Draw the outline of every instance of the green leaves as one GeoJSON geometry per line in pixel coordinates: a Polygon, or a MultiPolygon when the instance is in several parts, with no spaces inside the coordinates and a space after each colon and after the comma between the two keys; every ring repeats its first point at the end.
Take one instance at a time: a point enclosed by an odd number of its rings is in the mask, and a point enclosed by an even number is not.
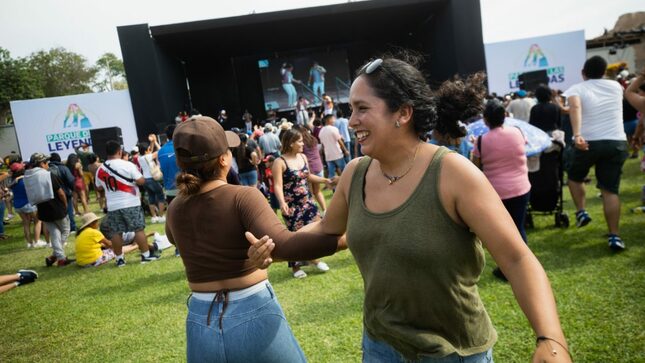
{"type": "Polygon", "coordinates": [[[9,101],[49,97],[53,97],[95,92],[100,92],[127,89],[127,85],[123,63],[117,56],[111,53],[106,53],[99,58],[94,66],[88,64],[87,59],[80,55],[61,47],[38,51],[25,58],[12,58],[9,51],[0,47],[0,126],[6,123],[10,113],[9,101]]]}

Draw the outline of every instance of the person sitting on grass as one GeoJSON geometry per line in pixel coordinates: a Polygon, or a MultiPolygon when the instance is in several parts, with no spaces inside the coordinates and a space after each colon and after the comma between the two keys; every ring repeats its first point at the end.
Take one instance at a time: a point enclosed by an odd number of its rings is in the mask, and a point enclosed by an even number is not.
{"type": "Polygon", "coordinates": [[[24,285],[35,281],[38,277],[37,271],[29,270],[25,270],[21,269],[15,274],[4,275],[0,275],[0,293],[3,293],[12,289],[16,287],[24,285]]]}
{"type": "MultiPolygon", "coordinates": [[[[75,244],[75,248],[77,263],[80,267],[97,267],[115,258],[115,255],[113,250],[111,241],[107,239],[99,229],[99,224],[100,218],[91,212],[85,214],[81,217],[82,221],[75,244]]],[[[136,245],[123,246],[123,252],[126,253],[137,249],[136,245]]]]}

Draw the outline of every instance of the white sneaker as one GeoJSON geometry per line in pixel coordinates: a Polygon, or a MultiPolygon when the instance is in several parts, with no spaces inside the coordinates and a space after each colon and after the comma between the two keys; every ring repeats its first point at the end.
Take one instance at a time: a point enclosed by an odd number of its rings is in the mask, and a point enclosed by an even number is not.
{"type": "Polygon", "coordinates": [[[329,266],[325,263],[325,262],[321,261],[317,263],[316,266],[320,271],[325,272],[330,270],[329,266]]]}
{"type": "Polygon", "coordinates": [[[293,273],[294,278],[302,279],[303,278],[307,277],[307,274],[302,270],[297,270],[297,271],[293,273]]]}
{"type": "Polygon", "coordinates": [[[4,220],[7,221],[11,220],[12,218],[13,220],[14,215],[10,213],[8,214],[7,215],[4,220]]]}
{"type": "Polygon", "coordinates": [[[152,217],[151,218],[151,223],[155,224],[158,223],[158,217],[154,216],[152,217]]]}
{"type": "Polygon", "coordinates": [[[47,247],[48,245],[48,243],[44,241],[40,240],[36,242],[33,245],[34,248],[40,248],[47,247]]]}
{"type": "Polygon", "coordinates": [[[160,216],[159,218],[158,216],[158,220],[157,218],[158,223],[165,223],[166,221],[166,220],[165,216],[160,216]]]}
{"type": "Polygon", "coordinates": [[[53,248],[52,244],[51,243],[50,241],[48,244],[47,242],[47,247],[49,248],[53,248]]]}
{"type": "Polygon", "coordinates": [[[27,248],[30,249],[28,248],[33,248],[34,247],[33,242],[31,243],[27,243],[27,248]]]}

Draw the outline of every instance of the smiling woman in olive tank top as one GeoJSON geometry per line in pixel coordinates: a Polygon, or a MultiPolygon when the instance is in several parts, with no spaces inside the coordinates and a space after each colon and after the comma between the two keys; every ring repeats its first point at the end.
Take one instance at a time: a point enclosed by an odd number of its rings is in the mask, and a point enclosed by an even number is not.
{"type": "MultiPolygon", "coordinates": [[[[476,283],[485,266],[483,248],[487,249],[507,276],[518,302],[538,337],[533,361],[571,362],[565,338],[561,328],[553,295],[546,275],[542,267],[523,241],[499,197],[486,178],[469,160],[444,148],[421,142],[420,138],[436,126],[454,138],[466,135],[459,122],[480,113],[485,89],[485,75],[480,74],[444,82],[437,91],[431,91],[421,72],[409,62],[390,57],[371,61],[359,69],[350,90],[351,117],[350,122],[365,157],[353,160],[345,169],[322,221],[308,225],[307,230],[335,234],[346,233],[347,242],[362,275],[365,290],[362,351],[365,362],[492,362],[492,351],[497,335],[479,295],[476,283]]],[[[257,266],[267,266],[272,242],[247,235],[252,245],[249,252],[257,266]]]]}

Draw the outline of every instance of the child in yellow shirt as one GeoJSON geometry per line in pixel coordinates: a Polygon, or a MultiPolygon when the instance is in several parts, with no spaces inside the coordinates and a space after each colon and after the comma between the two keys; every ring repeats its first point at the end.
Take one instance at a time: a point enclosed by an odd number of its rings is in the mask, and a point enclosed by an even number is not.
{"type": "MultiPolygon", "coordinates": [[[[97,267],[115,258],[115,254],[111,248],[112,246],[111,241],[107,239],[99,230],[99,222],[100,218],[91,212],[85,214],[81,217],[82,224],[78,232],[75,244],[75,248],[77,264],[82,267],[97,267]]],[[[124,247],[123,253],[125,253],[137,248],[136,245],[124,247]]]]}

